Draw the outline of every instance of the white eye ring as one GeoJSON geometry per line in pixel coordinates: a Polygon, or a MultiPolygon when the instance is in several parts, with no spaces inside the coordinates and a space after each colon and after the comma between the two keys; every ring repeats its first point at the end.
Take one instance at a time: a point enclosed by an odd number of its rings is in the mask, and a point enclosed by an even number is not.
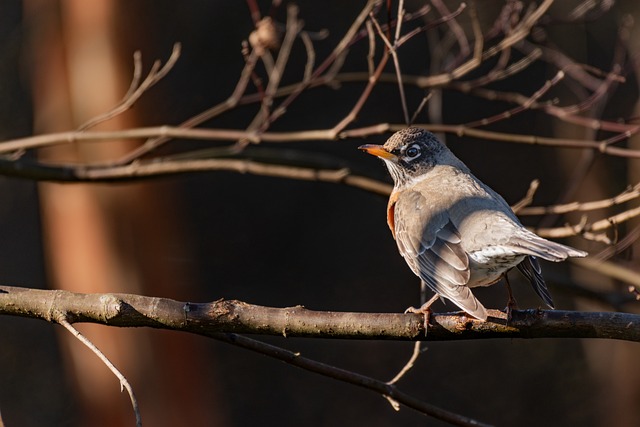
{"type": "Polygon", "coordinates": [[[405,152],[406,160],[410,161],[420,156],[421,152],[420,147],[416,144],[414,144],[407,148],[405,152]]]}

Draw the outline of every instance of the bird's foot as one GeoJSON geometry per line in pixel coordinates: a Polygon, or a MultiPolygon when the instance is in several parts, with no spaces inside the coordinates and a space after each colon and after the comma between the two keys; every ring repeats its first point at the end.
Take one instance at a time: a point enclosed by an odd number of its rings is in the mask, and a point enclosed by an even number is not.
{"type": "Polygon", "coordinates": [[[407,308],[404,313],[411,313],[422,314],[424,317],[424,321],[425,337],[426,337],[429,325],[431,325],[430,321],[432,313],[431,306],[433,304],[433,300],[423,304],[420,308],[411,307],[407,308]]]}
{"type": "Polygon", "coordinates": [[[510,297],[507,303],[507,305],[505,309],[506,317],[506,325],[509,326],[512,320],[513,310],[518,308],[517,307],[517,302],[514,297],[510,297]]]}

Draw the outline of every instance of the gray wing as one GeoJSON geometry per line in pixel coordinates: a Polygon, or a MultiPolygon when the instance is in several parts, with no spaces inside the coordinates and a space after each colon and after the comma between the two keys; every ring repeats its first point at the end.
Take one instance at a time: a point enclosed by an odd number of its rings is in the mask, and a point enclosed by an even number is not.
{"type": "Polygon", "coordinates": [[[394,207],[395,236],[400,252],[413,272],[423,280],[432,291],[450,300],[466,312],[479,319],[487,320],[487,312],[481,303],[476,299],[467,285],[470,276],[468,256],[460,244],[461,240],[458,231],[446,211],[435,212],[430,208],[426,198],[417,192],[407,191],[401,194],[394,207]]]}

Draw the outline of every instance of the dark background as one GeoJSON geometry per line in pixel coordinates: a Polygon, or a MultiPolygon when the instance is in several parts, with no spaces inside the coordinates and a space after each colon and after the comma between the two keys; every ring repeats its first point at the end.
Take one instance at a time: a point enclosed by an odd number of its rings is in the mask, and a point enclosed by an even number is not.
{"type": "MultiPolygon", "coordinates": [[[[270,178],[224,172],[205,172],[149,180],[144,186],[171,208],[173,233],[181,235],[178,242],[162,246],[152,255],[157,263],[173,264],[189,272],[184,281],[156,291],[150,283],[144,294],[197,302],[228,298],[274,307],[301,305],[314,310],[399,312],[419,302],[418,282],[399,255],[385,222],[386,198],[342,185],[270,178]]],[[[638,344],[604,343],[594,352],[590,341],[540,339],[429,343],[413,371],[400,382],[400,388],[432,404],[497,425],[610,425],[618,419],[610,399],[617,384],[604,367],[624,363],[616,356],[627,352],[638,357],[638,344]]],[[[181,389],[169,390],[171,410],[183,414],[184,425],[360,425],[377,426],[442,425],[404,407],[396,413],[381,396],[291,367],[263,356],[200,337],[182,337],[183,351],[199,351],[198,375],[185,380],[189,386],[216,390],[217,419],[193,418],[182,410],[181,389]]],[[[176,124],[227,98],[243,65],[240,46],[253,27],[245,2],[204,2],[135,1],[118,3],[117,33],[124,58],[141,49],[147,65],[154,58],[166,58],[174,41],[182,42],[182,57],[166,79],[144,96],[135,108],[145,125],[176,124]]],[[[0,410],[7,426],[87,425],[76,392],[77,381],[91,385],[92,378],[69,379],[67,363],[56,341],[60,327],[33,320],[4,317],[0,318],[0,410]]],[[[552,203],[559,197],[578,151],[492,142],[447,136],[450,147],[478,176],[513,204],[524,195],[532,178],[543,181],[535,205],[552,203]]],[[[30,181],[0,177],[0,279],[3,284],[50,289],[42,243],[37,184],[30,181]]],[[[32,134],[31,91],[24,45],[31,29],[24,25],[21,2],[4,1],[0,13],[0,136],[5,139],[32,134]]],[[[381,379],[391,379],[411,354],[411,343],[373,342],[260,337],[265,341],[299,352],[305,356],[381,379]]],[[[554,43],[576,60],[607,70],[611,65],[615,36],[626,2],[588,23],[557,23],[548,30],[554,43]]],[[[326,88],[309,91],[273,126],[272,130],[323,129],[334,125],[351,109],[364,85],[347,83],[338,90],[326,88]]],[[[300,2],[300,15],[309,31],[329,29],[329,39],[316,43],[318,58],[325,58],[361,8],[362,2],[300,2]]],[[[361,143],[382,143],[388,134],[361,140],[292,143],[296,149],[331,155],[361,174],[389,180],[381,163],[355,150],[361,143]]],[[[446,90],[443,99],[444,123],[462,123],[503,111],[508,104],[486,102],[446,90]]],[[[395,85],[379,85],[353,127],[383,122],[402,123],[402,113],[395,85]]],[[[555,123],[542,113],[529,112],[495,125],[492,129],[526,134],[557,135],[555,123]]],[[[583,309],[578,298],[566,288],[568,265],[543,265],[558,309],[583,309]]],[[[491,88],[531,94],[556,72],[542,63],[491,88]]],[[[628,164],[624,160],[602,157],[592,169],[611,196],[624,189],[628,164]]],[[[637,95],[634,74],[629,75],[628,83],[612,94],[602,117],[630,117],[637,95]]],[[[429,57],[421,38],[401,52],[407,71],[428,74],[429,57]]],[[[255,105],[226,114],[208,125],[221,128],[245,128],[255,113],[255,105]]],[[[512,282],[520,307],[536,307],[541,303],[522,278],[513,273],[512,282]]],[[[157,402],[144,401],[145,390],[155,387],[153,378],[132,383],[142,401],[142,417],[168,409],[157,402]]],[[[502,285],[474,291],[487,307],[503,307],[507,297],[502,285]]],[[[162,360],[157,377],[188,362],[170,357],[173,350],[159,346],[149,357],[162,360]]],[[[365,70],[366,43],[354,48],[344,70],[365,70]]],[[[166,152],[216,144],[174,140],[166,152]]],[[[299,71],[305,54],[298,42],[288,69],[299,71]]],[[[135,330],[133,336],[169,337],[176,333],[135,330]]],[[[424,93],[410,88],[408,97],[414,109],[424,93]]],[[[579,240],[573,244],[593,252],[602,246],[579,240]]],[[[623,389],[638,400],[640,385],[632,384],[623,389]]],[[[122,393],[119,404],[129,412],[127,395],[122,393]]],[[[554,94],[574,99],[566,89],[559,88],[554,94]]],[[[639,415],[637,409],[628,408],[627,421],[639,415]]],[[[300,75],[290,71],[284,81],[294,82],[300,75]]],[[[284,6],[275,13],[277,21],[284,22],[284,6]]],[[[96,186],[122,189],[127,183],[96,186]]],[[[479,2],[479,8],[492,7],[497,2],[479,2]]],[[[119,394],[115,378],[111,393],[119,394]]],[[[491,64],[473,74],[483,75],[491,64]]],[[[628,363],[630,372],[639,368],[628,363]]]]}

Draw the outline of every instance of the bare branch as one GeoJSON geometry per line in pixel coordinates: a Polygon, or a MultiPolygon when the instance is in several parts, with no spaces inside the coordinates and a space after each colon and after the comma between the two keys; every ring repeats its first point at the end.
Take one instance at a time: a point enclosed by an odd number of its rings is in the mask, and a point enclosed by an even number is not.
{"type": "MultiPolygon", "coordinates": [[[[108,167],[84,165],[72,166],[56,166],[34,163],[27,159],[11,160],[0,159],[0,174],[11,176],[50,181],[65,182],[103,182],[129,180],[181,173],[222,170],[292,179],[338,183],[383,195],[389,195],[392,188],[390,184],[366,177],[352,174],[347,168],[331,169],[315,168],[267,163],[244,159],[230,159],[222,158],[173,160],[165,159],[135,162],[129,165],[108,167]]],[[[541,236],[551,238],[560,238],[580,235],[587,239],[611,243],[606,235],[596,234],[640,215],[640,208],[634,208],[612,216],[590,223],[585,220],[575,225],[568,225],[552,228],[538,228],[533,230],[541,236]]],[[[583,210],[599,208],[611,202],[605,200],[583,204],[575,203],[560,206],[556,209],[564,213],[567,206],[583,210]]],[[[616,201],[635,196],[635,190],[626,194],[610,199],[616,201]]],[[[537,208],[533,211],[539,214],[547,208],[537,208]]],[[[527,208],[522,208],[518,213],[526,212],[527,208]]]]}
{"type": "MultiPolygon", "coordinates": [[[[178,126],[182,128],[192,128],[214,118],[223,113],[236,107],[239,103],[242,96],[245,92],[259,58],[255,50],[252,50],[247,58],[239,79],[232,93],[227,100],[185,121],[178,126]]],[[[156,133],[142,137],[149,139],[142,145],[116,161],[111,163],[113,165],[123,165],[133,161],[156,149],[172,138],[171,137],[156,133]]],[[[261,95],[254,95],[254,102],[259,102],[261,95]]],[[[0,151],[2,146],[0,143],[0,151]]]]}
{"type": "Polygon", "coordinates": [[[523,209],[531,204],[533,200],[534,195],[538,188],[540,183],[539,180],[536,179],[531,182],[528,190],[524,198],[512,206],[512,210],[517,214],[520,215],[523,209]]]}
{"type": "Polygon", "coordinates": [[[434,314],[431,318],[432,324],[426,337],[422,314],[359,313],[311,311],[300,306],[285,308],[264,307],[231,300],[220,300],[210,303],[188,303],[162,298],[125,294],[83,294],[57,290],[42,290],[0,286],[0,314],[28,317],[51,321],[51,310],[65,313],[70,323],[81,322],[97,323],[120,327],[147,327],[176,330],[208,336],[220,333],[244,333],[325,338],[358,339],[385,339],[419,341],[443,341],[494,338],[593,338],[616,339],[640,342],[640,315],[610,312],[577,312],[554,310],[513,310],[513,318],[507,326],[505,312],[490,310],[490,319],[486,322],[476,320],[461,312],[434,314]]]}
{"type": "Polygon", "coordinates": [[[302,369],[358,386],[378,393],[393,400],[422,413],[457,426],[489,426],[486,424],[458,414],[447,411],[417,399],[399,390],[393,385],[350,371],[339,368],[304,357],[297,353],[269,344],[235,334],[216,334],[212,338],[272,357],[302,369]]]}
{"type": "Polygon", "coordinates": [[[78,127],[77,131],[83,131],[95,126],[116,116],[121,114],[131,108],[143,94],[168,74],[168,73],[175,65],[180,55],[181,47],[180,43],[175,43],[171,55],[163,67],[159,61],[155,61],[147,77],[140,84],[141,72],[141,56],[139,52],[134,53],[134,70],[132,83],[128,91],[120,102],[111,110],[88,121],[78,127]]]}
{"type": "Polygon", "coordinates": [[[482,56],[482,59],[485,60],[510,47],[513,46],[522,40],[530,34],[531,29],[546,12],[555,0],[544,0],[535,10],[526,16],[514,30],[496,45],[487,50],[482,56]]]}
{"type": "Polygon", "coordinates": [[[640,290],[640,273],[631,269],[610,261],[600,260],[596,260],[589,258],[585,258],[583,259],[571,259],[571,261],[581,267],[616,279],[625,282],[634,288],[638,293],[640,290]]]}
{"type": "Polygon", "coordinates": [[[626,189],[614,197],[590,202],[575,202],[557,205],[547,206],[534,206],[524,207],[518,211],[518,215],[535,215],[562,214],[572,212],[584,212],[611,207],[633,200],[640,197],[640,182],[626,189]]]}
{"type": "Polygon", "coordinates": [[[399,31],[401,27],[402,19],[404,12],[403,8],[404,4],[403,0],[400,1],[398,12],[398,19],[396,37],[393,46],[390,40],[386,37],[379,23],[373,14],[370,15],[370,19],[374,24],[378,34],[385,44],[393,59],[396,75],[403,114],[405,119],[405,123],[409,124],[409,116],[408,109],[402,78],[402,74],[399,60],[396,49],[399,36],[399,31]]]}
{"type": "Polygon", "coordinates": [[[595,260],[606,260],[620,253],[628,248],[640,238],[640,225],[636,225],[632,230],[627,232],[625,236],[614,244],[593,255],[591,258],[595,260]]]}
{"type": "Polygon", "coordinates": [[[557,68],[562,70],[566,70],[567,74],[580,84],[584,88],[594,91],[600,86],[601,81],[587,72],[587,67],[577,67],[575,61],[560,51],[548,48],[543,46],[535,45],[523,40],[516,47],[524,53],[529,54],[536,50],[541,54],[541,58],[552,64],[557,68]]]}
{"type": "MultiPolygon", "coordinates": [[[[389,55],[383,57],[374,76],[350,114],[332,129],[325,129],[283,132],[267,132],[261,133],[230,129],[195,129],[167,126],[147,127],[113,131],[91,131],[81,132],[73,131],[47,134],[9,140],[0,143],[0,154],[83,141],[102,141],[116,139],[158,138],[165,141],[169,138],[178,138],[215,141],[230,141],[245,138],[254,143],[262,142],[287,143],[305,140],[332,140],[353,137],[363,137],[381,133],[403,129],[407,125],[382,123],[357,129],[342,130],[355,119],[357,113],[362,107],[374,85],[378,75],[389,55]]],[[[634,125],[633,129],[604,140],[594,141],[579,139],[557,138],[499,132],[467,127],[463,125],[431,124],[422,123],[414,125],[435,132],[442,132],[483,139],[513,143],[550,146],[577,149],[593,149],[600,153],[618,157],[633,158],[640,158],[640,150],[612,146],[611,144],[628,138],[640,130],[640,125],[634,125]]],[[[137,152],[127,161],[132,161],[139,156],[142,150],[137,152]]]]}
{"type": "Polygon", "coordinates": [[[0,174],[10,176],[57,182],[105,182],[129,180],[182,173],[221,170],[258,175],[303,180],[339,183],[384,195],[390,194],[392,188],[390,184],[378,181],[364,176],[354,175],[347,168],[331,169],[326,169],[274,164],[242,159],[217,159],[195,159],[179,160],[163,159],[159,161],[141,161],[122,166],[105,167],[97,166],[50,166],[32,162],[27,159],[21,159],[17,161],[0,159],[0,174]]]}
{"type": "Polygon", "coordinates": [[[353,122],[369,97],[388,61],[390,54],[389,50],[386,49],[379,63],[357,102],[354,105],[351,111],[338,123],[331,130],[331,134],[335,137],[341,133],[349,124],[353,122]]]}
{"type": "MultiPolygon", "coordinates": [[[[279,87],[286,66],[289,60],[290,53],[294,42],[302,28],[302,22],[298,18],[298,7],[292,4],[287,7],[287,28],[275,63],[271,70],[268,70],[269,79],[259,111],[247,128],[248,133],[253,133],[257,131],[261,132],[265,131],[277,116],[281,116],[282,112],[276,115],[272,113],[271,109],[275,95],[279,87]]],[[[240,139],[235,149],[241,149],[249,143],[250,139],[240,139]]]]}
{"type": "Polygon", "coordinates": [[[409,123],[410,126],[414,123],[418,116],[424,109],[428,102],[431,98],[433,94],[433,92],[429,92],[426,96],[424,96],[417,108],[413,114],[409,123]]]}
{"type": "Polygon", "coordinates": [[[521,105],[493,116],[485,118],[472,122],[466,123],[465,126],[470,128],[472,127],[485,126],[501,120],[507,119],[515,115],[528,110],[550,89],[563,79],[565,75],[563,71],[559,71],[552,79],[546,81],[545,84],[530,97],[523,101],[521,105]]]}
{"type": "MultiPolygon", "coordinates": [[[[312,40],[306,31],[300,31],[300,37],[305,47],[307,54],[307,60],[304,71],[303,80],[304,83],[308,83],[311,79],[312,74],[315,63],[316,55],[312,40]]],[[[273,95],[275,97],[277,89],[273,95]]]]}
{"type": "MultiPolygon", "coordinates": [[[[457,41],[460,48],[460,57],[467,57],[471,52],[467,38],[465,32],[455,19],[453,20],[448,20],[447,25],[451,31],[452,35],[457,41]]],[[[445,4],[440,0],[435,0],[431,2],[441,15],[444,16],[450,15],[451,13],[445,4]]],[[[473,3],[471,7],[474,7],[473,3]]]]}
{"type": "Polygon", "coordinates": [[[407,373],[414,367],[415,363],[422,352],[427,349],[422,349],[422,345],[419,341],[414,344],[412,355],[403,367],[394,377],[394,378],[389,381],[388,384],[394,384],[398,382],[407,373]]]}
{"type": "MultiPolygon", "coordinates": [[[[310,79],[307,83],[303,82],[296,85],[293,90],[288,96],[279,106],[279,110],[285,111],[289,106],[304,90],[308,88],[313,80],[321,75],[336,61],[343,55],[354,38],[371,11],[380,4],[380,0],[369,0],[340,41],[329,56],[323,61],[313,73],[310,79]]],[[[268,122],[278,117],[269,117],[268,122]]],[[[268,126],[269,123],[264,123],[268,126]]]]}
{"type": "MultiPolygon", "coordinates": [[[[567,225],[562,227],[552,228],[539,228],[533,230],[542,237],[559,238],[582,235],[583,236],[606,230],[616,225],[637,217],[640,216],[640,207],[636,207],[623,212],[591,223],[587,223],[586,220],[579,224],[573,225],[567,225]]],[[[605,241],[606,243],[610,243],[609,241],[605,241]]]]}
{"type": "Polygon", "coordinates": [[[136,427],[142,427],[142,422],[141,415],[136,397],[133,390],[132,386],[126,378],[115,366],[95,345],[68,322],[65,315],[59,312],[55,317],[55,321],[72,333],[72,335],[93,352],[118,379],[122,389],[126,389],[129,395],[136,419],[136,427]]]}

